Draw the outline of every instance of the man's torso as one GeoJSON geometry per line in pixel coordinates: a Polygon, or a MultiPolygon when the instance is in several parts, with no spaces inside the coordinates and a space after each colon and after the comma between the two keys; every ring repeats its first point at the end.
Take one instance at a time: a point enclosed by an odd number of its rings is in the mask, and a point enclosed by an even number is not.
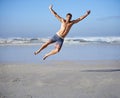
{"type": "Polygon", "coordinates": [[[66,22],[66,20],[62,20],[61,27],[59,31],[57,33],[59,36],[63,38],[67,35],[73,24],[70,20],[70,22],[66,22]]]}

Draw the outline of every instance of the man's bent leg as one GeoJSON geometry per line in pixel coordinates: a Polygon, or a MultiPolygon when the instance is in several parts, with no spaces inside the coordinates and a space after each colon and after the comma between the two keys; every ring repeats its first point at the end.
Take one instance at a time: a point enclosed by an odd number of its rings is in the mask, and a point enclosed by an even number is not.
{"type": "Polygon", "coordinates": [[[40,48],[41,49],[39,49],[35,52],[33,53],[36,55],[39,53],[50,44],[54,43],[50,40],[49,41],[43,44],[40,48]]]}
{"type": "Polygon", "coordinates": [[[55,49],[50,52],[43,57],[43,61],[44,60],[49,56],[53,55],[59,52],[61,48],[61,46],[57,45],[56,45],[55,49]]]}
{"type": "Polygon", "coordinates": [[[49,56],[53,55],[59,52],[58,49],[55,49],[53,50],[44,56],[43,59],[44,60],[49,56]]]}

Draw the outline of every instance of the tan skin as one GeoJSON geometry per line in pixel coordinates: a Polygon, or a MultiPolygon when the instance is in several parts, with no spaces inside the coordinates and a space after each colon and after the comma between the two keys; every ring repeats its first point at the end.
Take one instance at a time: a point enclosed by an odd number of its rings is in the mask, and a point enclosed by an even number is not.
{"type": "MultiPolygon", "coordinates": [[[[61,22],[61,26],[59,31],[57,33],[60,37],[65,38],[71,28],[73,24],[75,24],[79,22],[89,15],[90,14],[90,10],[85,13],[86,14],[82,16],[75,20],[73,20],[71,21],[72,16],[70,15],[66,15],[66,19],[65,19],[61,17],[52,9],[54,7],[51,5],[50,4],[49,8],[52,14],[61,22]]],[[[43,61],[44,60],[49,56],[53,55],[59,52],[61,48],[58,44],[56,44],[55,49],[48,53],[43,57],[43,61]]],[[[39,49],[35,52],[34,53],[35,55],[39,53],[45,48],[49,45],[52,44],[51,40],[48,41],[41,46],[40,49],[39,49]]]]}

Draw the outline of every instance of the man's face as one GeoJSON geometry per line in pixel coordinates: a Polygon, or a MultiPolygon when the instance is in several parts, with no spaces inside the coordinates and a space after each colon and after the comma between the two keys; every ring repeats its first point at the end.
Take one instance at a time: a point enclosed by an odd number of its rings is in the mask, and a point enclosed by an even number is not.
{"type": "Polygon", "coordinates": [[[71,15],[67,15],[66,18],[67,21],[70,21],[71,19],[71,15]]]}

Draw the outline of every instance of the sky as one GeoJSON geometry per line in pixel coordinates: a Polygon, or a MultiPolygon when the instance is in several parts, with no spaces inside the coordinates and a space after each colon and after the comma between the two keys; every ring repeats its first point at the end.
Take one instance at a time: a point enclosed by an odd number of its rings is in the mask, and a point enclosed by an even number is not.
{"type": "Polygon", "coordinates": [[[49,5],[51,4],[53,5],[53,9],[57,12],[57,14],[64,18],[65,18],[66,14],[71,12],[73,16],[72,19],[76,19],[85,14],[87,10],[91,10],[91,14],[86,18],[80,22],[74,25],[73,26],[68,35],[68,37],[72,37],[91,36],[120,36],[120,0],[0,0],[0,37],[47,37],[52,36],[59,30],[60,26],[60,22],[50,13],[49,9],[49,5]]]}

